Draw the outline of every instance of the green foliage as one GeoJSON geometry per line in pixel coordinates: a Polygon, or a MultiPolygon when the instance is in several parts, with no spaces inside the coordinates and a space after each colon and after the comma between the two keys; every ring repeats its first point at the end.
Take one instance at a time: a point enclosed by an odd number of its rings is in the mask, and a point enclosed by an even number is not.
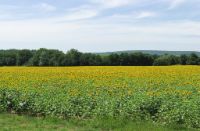
{"type": "Polygon", "coordinates": [[[33,52],[29,50],[20,50],[17,52],[16,59],[16,65],[18,66],[27,65],[30,58],[31,59],[33,56],[33,52]]]}
{"type": "Polygon", "coordinates": [[[157,125],[151,122],[145,121],[132,121],[121,119],[104,118],[86,119],[71,119],[65,120],[52,117],[32,117],[24,115],[7,114],[3,113],[4,114],[0,114],[0,124],[1,130],[6,131],[58,131],[108,131],[124,131],[122,130],[129,131],[146,131],[147,129],[153,131],[173,131],[178,130],[193,131],[195,129],[189,129],[178,127],[173,126],[169,127],[166,127],[161,125],[157,125]]]}
{"type": "Polygon", "coordinates": [[[42,48],[38,50],[0,50],[0,66],[142,66],[163,65],[200,65],[200,57],[196,54],[193,53],[189,55],[184,55],[184,54],[180,56],[172,55],[155,55],[150,53],[152,52],[148,52],[151,54],[145,54],[141,52],[122,52],[110,53],[106,55],[97,54],[93,53],[84,53],[77,51],[79,50],[73,49],[69,50],[66,54],[61,51],[57,50],[53,50],[42,48]]]}
{"type": "Polygon", "coordinates": [[[21,114],[27,114],[35,116],[50,116],[67,119],[71,118],[82,119],[94,119],[98,117],[116,119],[123,119],[133,121],[152,121],[159,124],[168,125],[174,124],[185,127],[194,128],[200,128],[200,102],[199,89],[200,85],[198,81],[200,77],[198,66],[174,66],[172,67],[83,67],[43,68],[20,68],[16,67],[8,68],[3,67],[0,71],[2,75],[0,79],[0,112],[9,112],[21,114]]]}
{"type": "Polygon", "coordinates": [[[26,92],[6,89],[7,90],[1,90],[0,95],[1,95],[0,110],[2,112],[6,111],[13,112],[20,114],[28,114],[36,116],[55,116],[61,118],[80,118],[84,119],[100,117],[107,118],[119,118],[137,121],[155,121],[158,123],[166,125],[181,125],[186,126],[192,128],[200,128],[200,111],[199,102],[199,98],[193,98],[189,101],[184,101],[175,97],[173,99],[169,96],[162,97],[160,98],[156,98],[138,95],[139,96],[133,98],[129,97],[121,99],[102,96],[95,100],[87,96],[67,97],[64,93],[60,92],[60,94],[50,93],[39,94],[37,91],[30,91],[26,92]]]}
{"type": "Polygon", "coordinates": [[[130,50],[126,51],[121,51],[109,52],[105,52],[101,53],[101,52],[97,54],[103,55],[106,56],[104,55],[109,55],[113,53],[119,54],[123,53],[127,53],[129,54],[141,52],[141,53],[146,54],[161,56],[167,54],[171,55],[180,56],[184,54],[188,56],[189,55],[192,53],[194,53],[198,55],[199,56],[200,56],[200,52],[192,51],[166,51],[152,50],[130,50]]]}
{"type": "Polygon", "coordinates": [[[180,58],[176,56],[170,55],[164,55],[162,56],[161,56],[156,59],[155,60],[153,64],[153,65],[158,66],[166,66],[173,65],[182,64],[182,60],[180,63],[180,58]]]}
{"type": "Polygon", "coordinates": [[[188,60],[186,62],[187,65],[198,65],[200,61],[199,62],[199,58],[196,54],[192,53],[188,58],[188,60]]]}

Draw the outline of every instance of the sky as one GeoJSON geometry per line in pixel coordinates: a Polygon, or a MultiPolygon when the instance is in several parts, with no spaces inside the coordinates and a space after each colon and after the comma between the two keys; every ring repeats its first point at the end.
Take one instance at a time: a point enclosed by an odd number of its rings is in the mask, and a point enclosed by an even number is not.
{"type": "Polygon", "coordinates": [[[200,0],[0,0],[0,49],[35,49],[42,48],[57,49],[65,51],[74,48],[84,52],[103,52],[110,51],[133,50],[159,50],[192,51],[200,51],[200,0]]]}

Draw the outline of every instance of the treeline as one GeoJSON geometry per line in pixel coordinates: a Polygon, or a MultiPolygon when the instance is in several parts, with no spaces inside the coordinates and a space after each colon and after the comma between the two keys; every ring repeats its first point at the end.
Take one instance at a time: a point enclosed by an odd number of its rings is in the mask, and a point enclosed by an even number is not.
{"type": "Polygon", "coordinates": [[[179,65],[200,65],[200,57],[197,55],[193,53],[189,55],[184,55],[184,54],[180,56],[171,55],[167,54],[159,56],[160,55],[153,55],[141,53],[123,53],[119,54],[115,53],[107,55],[103,55],[91,53],[84,53],[77,51],[79,50],[72,49],[65,53],[61,51],[57,50],[51,50],[42,48],[38,50],[0,50],[0,66],[152,66],[179,65]]]}

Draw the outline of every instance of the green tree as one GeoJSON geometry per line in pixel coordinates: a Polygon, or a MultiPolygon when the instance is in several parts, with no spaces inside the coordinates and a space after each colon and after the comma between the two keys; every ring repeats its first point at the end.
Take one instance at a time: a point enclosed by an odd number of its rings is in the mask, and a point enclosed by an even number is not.
{"type": "Polygon", "coordinates": [[[48,50],[49,61],[49,65],[52,66],[63,66],[66,64],[64,63],[63,62],[64,58],[65,60],[65,55],[62,51],[56,50],[48,50]]]}
{"type": "Polygon", "coordinates": [[[113,66],[117,66],[120,65],[120,58],[118,54],[114,53],[112,55],[111,53],[108,57],[108,64],[113,66]]]}
{"type": "Polygon", "coordinates": [[[187,64],[188,56],[184,54],[183,53],[180,57],[180,64],[182,65],[186,65],[187,64]]]}
{"type": "Polygon", "coordinates": [[[127,53],[121,53],[119,56],[119,63],[121,66],[125,66],[130,65],[129,54],[127,53]]]}
{"type": "Polygon", "coordinates": [[[187,63],[186,61],[187,65],[198,65],[199,63],[199,57],[194,53],[190,54],[190,56],[188,58],[187,63]]]}
{"type": "Polygon", "coordinates": [[[18,51],[16,59],[16,64],[17,66],[21,66],[27,64],[29,60],[30,59],[31,59],[33,55],[32,51],[28,50],[21,50],[19,51],[18,51]]]}
{"type": "Polygon", "coordinates": [[[48,51],[42,51],[39,58],[39,64],[37,65],[42,66],[49,66],[49,56],[48,51]]]}
{"type": "Polygon", "coordinates": [[[66,61],[66,65],[73,66],[79,66],[80,64],[80,58],[82,54],[82,53],[75,49],[72,49],[68,51],[66,55],[66,59],[65,57],[66,61]]]}

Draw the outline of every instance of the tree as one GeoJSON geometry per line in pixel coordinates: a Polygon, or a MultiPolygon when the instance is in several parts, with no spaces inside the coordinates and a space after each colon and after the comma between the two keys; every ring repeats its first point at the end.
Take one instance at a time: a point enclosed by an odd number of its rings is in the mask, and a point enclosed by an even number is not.
{"type": "Polygon", "coordinates": [[[180,58],[176,56],[172,55],[167,56],[170,58],[168,60],[170,61],[170,65],[175,65],[180,64],[180,58]]]}
{"type": "Polygon", "coordinates": [[[77,50],[73,49],[72,49],[68,51],[66,55],[66,59],[65,57],[66,61],[66,64],[70,66],[79,66],[80,64],[80,58],[82,54],[82,53],[77,50]]]}
{"type": "Polygon", "coordinates": [[[199,63],[199,58],[195,53],[191,53],[193,54],[189,54],[191,55],[189,56],[187,61],[186,64],[189,65],[198,65],[199,63]]]}
{"type": "Polygon", "coordinates": [[[142,66],[163,65],[175,65],[179,64],[184,65],[188,64],[189,65],[200,65],[200,57],[197,55],[193,53],[188,56],[186,55],[177,56],[173,55],[169,55],[167,54],[159,56],[160,55],[155,55],[145,54],[140,52],[134,53],[120,53],[122,54],[114,53],[110,54],[102,55],[91,53],[82,53],[77,50],[73,49],[69,50],[66,54],[62,52],[63,51],[42,48],[38,50],[0,50],[0,66],[24,66],[22,65],[31,66],[80,66],[78,65],[87,66],[101,66],[99,65],[106,66],[142,66]]]}
{"type": "Polygon", "coordinates": [[[29,60],[30,59],[31,59],[33,55],[32,51],[28,50],[21,50],[19,51],[18,51],[16,59],[16,64],[17,66],[21,66],[27,64],[29,60]]]}
{"type": "Polygon", "coordinates": [[[64,63],[63,63],[65,56],[65,55],[62,51],[56,50],[50,50],[48,51],[49,59],[49,65],[52,66],[63,66],[66,64],[64,63]]]}
{"type": "Polygon", "coordinates": [[[38,66],[62,66],[66,65],[65,60],[65,55],[62,51],[56,50],[50,50],[42,48],[38,50],[34,53],[34,54],[32,58],[30,59],[29,64],[29,65],[38,66]]]}
{"type": "Polygon", "coordinates": [[[95,64],[96,66],[100,66],[103,65],[103,61],[101,56],[99,55],[95,55],[94,58],[95,64]]]}
{"type": "Polygon", "coordinates": [[[180,57],[180,64],[182,65],[186,65],[187,64],[188,56],[184,54],[183,53],[180,57]]]}
{"type": "Polygon", "coordinates": [[[102,58],[98,55],[90,53],[83,53],[80,58],[80,65],[85,66],[96,66],[94,65],[98,66],[96,65],[102,65],[102,58]]]}
{"type": "Polygon", "coordinates": [[[48,50],[44,48],[42,48],[38,50],[33,53],[33,56],[29,61],[27,65],[32,66],[48,66],[49,64],[49,57],[48,50]]]}
{"type": "Polygon", "coordinates": [[[82,54],[80,58],[80,64],[81,66],[85,66],[92,65],[93,64],[92,55],[91,53],[84,53],[86,54],[82,54]]]}
{"type": "Polygon", "coordinates": [[[39,57],[39,61],[38,65],[41,66],[49,66],[49,57],[48,52],[44,50],[45,51],[42,51],[39,57]]]}
{"type": "Polygon", "coordinates": [[[120,58],[118,54],[114,53],[112,55],[111,53],[108,57],[108,64],[114,66],[120,65],[120,58]]]}
{"type": "Polygon", "coordinates": [[[102,60],[101,65],[105,66],[108,65],[106,66],[110,65],[111,62],[110,61],[109,55],[102,55],[100,56],[102,60]]]}
{"type": "Polygon", "coordinates": [[[152,66],[154,61],[154,57],[150,55],[141,53],[139,52],[135,53],[133,53],[129,55],[129,59],[130,65],[137,66],[152,66]]]}
{"type": "Polygon", "coordinates": [[[129,54],[127,53],[121,53],[119,56],[119,65],[123,66],[127,66],[130,65],[129,54]]]}
{"type": "Polygon", "coordinates": [[[7,51],[3,51],[3,65],[6,66],[15,66],[16,64],[16,60],[17,50],[5,50],[7,51]]]}
{"type": "Polygon", "coordinates": [[[180,62],[179,57],[172,55],[164,55],[162,56],[161,56],[156,59],[155,60],[153,64],[153,65],[158,66],[164,66],[173,65],[180,64],[180,62]]]}
{"type": "Polygon", "coordinates": [[[155,60],[153,64],[155,66],[165,66],[170,65],[170,63],[168,59],[169,58],[165,56],[161,56],[163,57],[160,57],[156,59],[155,60]]]}

